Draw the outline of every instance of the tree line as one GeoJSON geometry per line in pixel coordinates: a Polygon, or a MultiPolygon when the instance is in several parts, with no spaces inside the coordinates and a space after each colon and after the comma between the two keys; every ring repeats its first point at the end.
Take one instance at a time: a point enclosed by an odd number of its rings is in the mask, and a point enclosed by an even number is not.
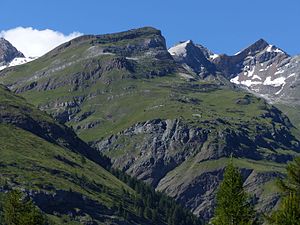
{"type": "MultiPolygon", "coordinates": [[[[135,202],[133,204],[137,215],[148,220],[154,225],[162,224],[175,225],[201,225],[205,223],[194,215],[187,209],[182,206],[173,199],[165,194],[157,191],[152,187],[137,179],[128,175],[124,172],[117,169],[112,168],[111,173],[130,187],[137,192],[138,195],[134,198],[130,198],[135,202]]],[[[128,210],[122,209],[126,212],[128,210]]]]}

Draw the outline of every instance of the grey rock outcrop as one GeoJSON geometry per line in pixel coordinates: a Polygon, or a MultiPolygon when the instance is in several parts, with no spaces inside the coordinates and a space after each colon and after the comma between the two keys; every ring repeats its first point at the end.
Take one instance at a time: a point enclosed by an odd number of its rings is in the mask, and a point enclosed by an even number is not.
{"type": "Polygon", "coordinates": [[[2,66],[12,61],[14,58],[19,57],[24,57],[24,55],[20,52],[9,42],[3,38],[0,38],[0,66],[2,66]]]}
{"type": "MultiPolygon", "coordinates": [[[[178,119],[172,120],[165,120],[157,119],[137,124],[123,131],[104,140],[94,143],[94,146],[103,153],[108,155],[112,154],[112,162],[114,167],[122,169],[131,175],[145,181],[155,187],[157,190],[162,191],[173,197],[193,211],[196,215],[200,215],[207,219],[211,217],[213,212],[216,190],[223,176],[223,170],[225,165],[223,160],[231,155],[237,158],[248,160],[264,160],[272,162],[285,162],[293,157],[285,154],[275,153],[278,146],[275,145],[289,146],[296,151],[299,151],[299,143],[293,146],[294,141],[298,142],[295,138],[291,137],[290,141],[286,142],[278,143],[265,142],[263,137],[268,137],[275,140],[289,139],[285,130],[289,125],[281,130],[267,128],[262,126],[258,129],[259,133],[251,135],[247,133],[247,126],[241,127],[238,132],[235,128],[230,128],[230,124],[225,125],[226,121],[219,119],[194,127],[189,125],[183,121],[178,119]],[[269,149],[274,149],[274,153],[261,152],[260,149],[265,147],[269,149]],[[209,166],[201,166],[207,164],[212,166],[209,166]],[[220,129],[221,126],[225,126],[224,128],[220,129]],[[249,138],[253,135],[253,139],[249,138]],[[222,163],[217,163],[221,160],[222,163]]],[[[281,174],[270,174],[268,171],[264,172],[255,171],[254,169],[247,169],[243,172],[246,187],[257,195],[257,201],[260,202],[260,210],[265,211],[269,209],[277,202],[279,196],[273,195],[269,197],[268,201],[264,201],[262,194],[263,185],[281,174]]],[[[284,123],[284,119],[276,110],[264,116],[272,118],[276,121],[280,120],[284,123]]]]}
{"type": "Polygon", "coordinates": [[[202,79],[210,75],[215,75],[216,71],[216,67],[213,63],[209,61],[209,57],[214,54],[210,52],[202,46],[198,45],[196,45],[190,40],[188,41],[179,43],[179,44],[169,49],[170,54],[171,54],[175,61],[191,72],[194,73],[202,79]]]}

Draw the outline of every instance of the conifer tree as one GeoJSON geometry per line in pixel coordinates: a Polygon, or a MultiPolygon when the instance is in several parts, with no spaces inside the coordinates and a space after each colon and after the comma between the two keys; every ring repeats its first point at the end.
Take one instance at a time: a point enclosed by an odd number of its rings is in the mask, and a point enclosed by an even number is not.
{"type": "Polygon", "coordinates": [[[280,225],[300,225],[300,158],[296,158],[292,163],[288,164],[287,169],[287,179],[279,181],[279,186],[282,192],[282,198],[279,209],[272,213],[270,217],[267,217],[269,224],[280,225]]]}
{"type": "Polygon", "coordinates": [[[17,191],[12,191],[7,194],[7,195],[5,200],[3,209],[4,213],[4,224],[9,225],[44,225],[48,224],[45,218],[31,200],[25,200],[21,192],[17,191]]]}
{"type": "Polygon", "coordinates": [[[279,186],[283,194],[296,193],[299,197],[300,193],[300,157],[296,158],[292,161],[292,162],[288,164],[287,169],[287,176],[285,180],[279,180],[279,186]]]}
{"type": "Polygon", "coordinates": [[[299,225],[300,223],[300,200],[296,195],[295,193],[291,193],[283,198],[279,209],[275,212],[272,215],[268,220],[269,224],[276,225],[299,225]]]}
{"type": "Polygon", "coordinates": [[[255,213],[253,207],[250,203],[247,193],[244,191],[242,177],[238,169],[234,167],[232,159],[231,159],[225,170],[224,178],[221,184],[217,193],[217,206],[214,217],[212,220],[212,225],[250,225],[255,224],[255,213]]]}

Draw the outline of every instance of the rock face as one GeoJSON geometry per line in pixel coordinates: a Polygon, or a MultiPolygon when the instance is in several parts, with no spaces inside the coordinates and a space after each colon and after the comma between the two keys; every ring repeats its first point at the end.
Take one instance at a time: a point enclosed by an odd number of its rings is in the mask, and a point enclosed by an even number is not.
{"type": "MultiPolygon", "coordinates": [[[[227,122],[220,120],[211,121],[207,124],[199,124],[196,128],[180,120],[164,120],[159,119],[137,124],[105,140],[94,143],[95,147],[105,154],[113,155],[112,159],[114,167],[120,168],[129,174],[149,183],[159,191],[163,191],[176,199],[190,209],[196,214],[207,219],[213,215],[214,197],[218,186],[223,177],[224,159],[232,155],[238,159],[237,164],[241,162],[259,161],[283,163],[292,159],[292,156],[276,152],[279,146],[287,146],[295,151],[300,151],[299,142],[293,137],[288,135],[289,123],[282,130],[272,129],[262,126],[259,133],[250,135],[247,131],[246,125],[238,130],[230,128],[230,124],[219,130],[227,122]],[[274,140],[273,146],[266,142],[263,137],[268,137],[274,140]],[[274,153],[265,153],[262,148],[268,148],[274,153]],[[282,144],[279,140],[285,140],[282,144]],[[123,150],[130,146],[129,150],[123,150]]],[[[262,192],[264,185],[280,175],[280,172],[272,172],[267,169],[264,173],[253,168],[243,170],[245,185],[251,192],[256,194],[256,201],[261,203],[259,210],[263,211],[270,210],[279,197],[275,194],[265,201],[262,192]]],[[[284,116],[274,108],[266,116],[275,121],[285,121],[284,116]]]]}
{"type": "Polygon", "coordinates": [[[279,101],[279,96],[283,94],[283,88],[287,85],[292,84],[296,77],[296,73],[289,73],[293,71],[287,71],[296,63],[289,63],[292,59],[289,55],[275,46],[271,45],[264,41],[260,40],[251,46],[257,46],[257,50],[252,53],[251,51],[245,50],[233,57],[238,57],[243,54],[247,56],[241,62],[237,62],[236,66],[240,65],[239,70],[235,71],[231,71],[229,77],[233,83],[244,86],[268,99],[279,101]]]}
{"type": "Polygon", "coordinates": [[[4,66],[5,64],[9,63],[14,59],[19,57],[23,58],[24,56],[23,54],[16,49],[13,45],[3,38],[0,38],[0,66],[4,66]]]}
{"type": "Polygon", "coordinates": [[[297,105],[300,105],[299,90],[299,82],[300,66],[299,56],[291,57],[287,57],[284,55],[280,54],[275,57],[267,61],[262,63],[258,62],[244,69],[246,70],[235,77],[231,79],[232,82],[245,87],[254,92],[264,97],[274,103],[289,103],[297,105]]]}
{"type": "Polygon", "coordinates": [[[203,47],[199,45],[195,45],[191,40],[188,41],[179,43],[179,44],[169,49],[170,54],[171,54],[176,62],[180,64],[189,71],[192,72],[196,73],[196,75],[202,78],[204,78],[210,75],[214,75],[216,73],[216,69],[215,65],[211,62],[209,60],[216,56],[203,47]]]}
{"type": "Polygon", "coordinates": [[[37,59],[34,57],[26,57],[19,51],[9,42],[6,40],[2,38],[0,38],[0,71],[5,69],[6,68],[24,64],[34,60],[37,59]]]}
{"type": "Polygon", "coordinates": [[[213,63],[216,65],[217,69],[223,73],[225,77],[229,79],[244,71],[244,68],[247,68],[252,65],[258,63],[262,63],[267,61],[276,57],[281,58],[288,57],[284,52],[280,50],[275,47],[270,46],[265,40],[261,39],[256,42],[247,48],[238,53],[233,56],[229,56],[225,54],[221,55],[213,60],[213,63]],[[280,57],[277,56],[280,55],[280,57]]]}

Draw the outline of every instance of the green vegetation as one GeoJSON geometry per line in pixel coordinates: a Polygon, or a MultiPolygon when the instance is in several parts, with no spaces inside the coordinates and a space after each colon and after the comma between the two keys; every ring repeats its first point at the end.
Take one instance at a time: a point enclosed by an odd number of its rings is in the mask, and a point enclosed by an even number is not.
{"type": "MultiPolygon", "coordinates": [[[[189,160],[185,161],[180,165],[166,174],[165,179],[170,181],[166,185],[183,185],[189,183],[195,179],[202,174],[209,172],[218,171],[223,170],[225,165],[228,164],[229,158],[221,158],[216,160],[211,160],[203,162],[197,162],[197,159],[189,160]]],[[[285,164],[278,163],[272,162],[265,160],[253,160],[242,158],[231,158],[234,165],[241,169],[245,169],[257,171],[259,173],[265,173],[271,171],[281,173],[285,173],[285,164]]],[[[272,189],[269,187],[261,187],[269,194],[273,194],[277,192],[277,188],[275,191],[273,182],[271,185],[272,189]]],[[[167,188],[165,183],[163,186],[159,187],[159,190],[163,190],[167,188]]]]}
{"type": "Polygon", "coordinates": [[[23,196],[21,192],[17,191],[12,191],[7,194],[6,195],[3,208],[3,221],[5,225],[47,225],[48,223],[46,218],[40,211],[33,203],[31,200],[27,199],[23,196]]]}
{"type": "Polygon", "coordinates": [[[234,166],[231,160],[225,169],[224,178],[221,184],[217,193],[217,206],[215,210],[215,214],[212,220],[212,224],[217,225],[248,225],[255,224],[255,212],[246,192],[244,191],[242,177],[238,169],[234,166]]]}
{"type": "Polygon", "coordinates": [[[270,217],[267,217],[268,222],[273,225],[299,225],[300,217],[300,158],[296,158],[293,162],[289,163],[287,167],[287,179],[279,181],[279,186],[282,192],[282,199],[279,208],[272,213],[270,217]]]}
{"type": "Polygon", "coordinates": [[[267,219],[269,223],[269,224],[276,225],[299,225],[300,217],[300,198],[294,193],[290,193],[289,195],[284,197],[281,201],[280,207],[277,211],[273,213],[271,217],[267,219]]]}
{"type": "Polygon", "coordinates": [[[163,193],[157,192],[150,186],[138,180],[127,175],[119,170],[111,169],[112,173],[113,174],[133,189],[140,194],[139,198],[136,198],[134,203],[136,211],[139,215],[148,218],[157,223],[159,223],[159,219],[160,217],[164,218],[168,225],[196,225],[203,224],[203,222],[186,209],[180,205],[176,203],[172,198],[168,197],[163,193]]]}
{"type": "MultiPolygon", "coordinates": [[[[1,190],[8,191],[12,189],[19,189],[24,190],[32,196],[33,200],[46,215],[51,224],[61,224],[76,225],[84,223],[103,223],[118,222],[126,224],[167,224],[171,213],[177,212],[180,217],[179,221],[188,221],[188,224],[200,224],[199,220],[186,210],[176,204],[173,200],[155,192],[153,188],[147,187],[139,181],[133,179],[129,182],[135,184],[136,189],[127,185],[102,167],[92,157],[98,158],[97,154],[84,156],[84,151],[79,148],[82,144],[70,130],[62,125],[58,124],[50,117],[36,109],[22,98],[16,96],[0,85],[0,105],[1,109],[0,116],[0,182],[1,190]],[[36,134],[32,124],[41,124],[46,127],[56,127],[57,129],[49,129],[46,136],[36,134]],[[57,135],[62,142],[55,141],[57,135]],[[47,137],[51,136],[53,141],[48,141],[47,137]],[[156,207],[161,203],[160,212],[156,207]],[[62,132],[65,136],[60,136],[57,132],[62,132]],[[71,146],[74,141],[78,146],[71,146]],[[28,125],[27,120],[31,121],[28,125]]],[[[19,197],[20,193],[12,191],[4,201],[4,216],[7,220],[15,219],[24,224],[40,224],[31,221],[42,218],[31,202],[19,197]],[[24,215],[20,212],[20,218],[12,215],[14,210],[24,211],[24,215]],[[16,203],[18,198],[21,202],[16,203]]],[[[131,179],[123,174],[121,177],[127,182],[131,179]]],[[[19,222],[6,222],[10,224],[19,224],[19,222]]],[[[82,146],[88,149],[87,145],[82,146]]]]}
{"type": "Polygon", "coordinates": [[[296,137],[300,138],[300,119],[299,114],[300,110],[300,106],[293,106],[286,104],[278,104],[277,107],[281,110],[288,116],[291,121],[293,125],[296,129],[293,130],[296,137]]]}

